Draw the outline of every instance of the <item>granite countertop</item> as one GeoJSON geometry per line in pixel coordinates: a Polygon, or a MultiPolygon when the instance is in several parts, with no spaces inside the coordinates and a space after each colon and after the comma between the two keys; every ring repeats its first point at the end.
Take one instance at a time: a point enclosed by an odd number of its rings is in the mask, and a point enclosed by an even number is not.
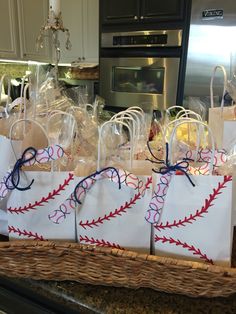
{"type": "Polygon", "coordinates": [[[99,286],[95,286],[73,282],[36,281],[23,279],[14,279],[0,278],[0,283],[7,281],[8,288],[11,284],[16,289],[20,291],[26,296],[30,296],[41,301],[45,298],[45,302],[58,304],[59,308],[61,305],[61,310],[55,312],[58,313],[98,313],[117,314],[121,313],[134,314],[145,314],[160,313],[165,314],[190,313],[212,313],[216,314],[229,313],[236,313],[236,294],[226,298],[214,298],[210,299],[204,298],[190,298],[185,296],[162,293],[149,289],[141,289],[135,290],[124,288],[120,288],[99,286]]]}

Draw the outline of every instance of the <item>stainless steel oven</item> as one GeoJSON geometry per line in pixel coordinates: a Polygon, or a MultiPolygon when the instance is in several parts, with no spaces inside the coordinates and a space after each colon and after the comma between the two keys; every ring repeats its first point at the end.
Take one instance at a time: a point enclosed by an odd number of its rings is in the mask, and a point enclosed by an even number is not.
{"type": "Polygon", "coordinates": [[[175,104],[177,95],[179,74],[180,61],[182,37],[182,30],[158,30],[156,31],[141,31],[125,33],[104,33],[101,37],[100,64],[100,95],[105,98],[106,104],[113,107],[128,107],[134,105],[145,107],[145,104],[152,104],[154,109],[164,109],[175,104]]]}

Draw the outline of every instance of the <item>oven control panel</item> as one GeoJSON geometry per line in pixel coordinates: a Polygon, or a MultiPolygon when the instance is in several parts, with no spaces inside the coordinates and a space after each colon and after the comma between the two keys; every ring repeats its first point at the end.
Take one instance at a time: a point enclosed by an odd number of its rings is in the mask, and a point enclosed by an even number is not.
{"type": "Polygon", "coordinates": [[[113,46],[120,46],[147,45],[166,45],[167,43],[168,35],[166,34],[161,34],[157,35],[146,35],[126,36],[114,36],[113,39],[113,46]]]}
{"type": "Polygon", "coordinates": [[[126,32],[118,33],[120,32],[112,33],[102,33],[101,38],[101,48],[108,48],[131,47],[153,47],[157,46],[164,47],[180,47],[182,44],[182,30],[160,30],[156,31],[146,31],[126,32]]]}

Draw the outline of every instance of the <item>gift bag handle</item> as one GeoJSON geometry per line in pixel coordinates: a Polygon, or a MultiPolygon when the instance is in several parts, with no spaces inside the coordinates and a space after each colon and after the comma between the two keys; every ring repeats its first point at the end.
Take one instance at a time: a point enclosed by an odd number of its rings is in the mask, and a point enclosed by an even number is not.
{"type": "Polygon", "coordinates": [[[193,111],[188,109],[187,110],[183,109],[185,110],[181,110],[177,113],[176,118],[176,120],[181,117],[183,118],[184,117],[189,117],[186,115],[191,115],[195,117],[194,120],[196,117],[196,120],[202,121],[202,117],[197,113],[193,111]]]}
{"type": "MultiPolygon", "coordinates": [[[[188,123],[190,121],[197,122],[199,121],[191,118],[185,117],[181,117],[168,123],[165,129],[164,130],[163,134],[164,144],[167,142],[169,142],[169,138],[167,138],[167,132],[170,126],[174,125],[174,126],[178,124],[182,121],[183,121],[183,124],[188,123]]],[[[200,145],[200,134],[199,136],[200,131],[200,127],[199,125],[198,132],[197,143],[196,148],[196,152],[194,160],[196,161],[197,159],[197,153],[199,149],[200,145]]],[[[190,138],[189,133],[190,133],[189,124],[188,126],[188,138],[190,138]]],[[[173,131],[173,129],[170,133],[170,137],[173,131]]],[[[197,127],[197,124],[196,125],[197,127]]]]}
{"type": "Polygon", "coordinates": [[[102,138],[102,134],[104,127],[108,126],[107,125],[116,123],[124,126],[128,129],[130,137],[130,167],[132,170],[133,154],[133,134],[131,129],[129,125],[126,123],[122,121],[118,120],[109,120],[101,125],[98,129],[98,141],[97,160],[97,171],[100,171],[101,169],[101,154],[102,138]]]}
{"type": "Polygon", "coordinates": [[[124,111],[122,111],[116,114],[112,117],[111,117],[110,121],[113,121],[117,119],[121,119],[126,120],[126,118],[130,118],[128,120],[132,121],[132,129],[134,137],[137,131],[137,123],[136,119],[134,119],[133,115],[128,112],[124,111]]]}
{"type": "Polygon", "coordinates": [[[136,142],[140,139],[141,127],[141,122],[142,124],[141,120],[142,114],[140,111],[130,110],[126,110],[126,112],[128,112],[134,119],[137,123],[137,127],[135,137],[136,135],[137,140],[136,142]]]}
{"type": "MultiPolygon", "coordinates": [[[[27,104],[26,106],[27,100],[26,102],[27,98],[27,92],[29,88],[30,84],[28,82],[24,87],[23,103],[24,105],[24,112],[23,119],[27,120],[25,119],[27,119],[27,104]]],[[[21,115],[22,109],[22,102],[20,102],[19,118],[19,120],[21,115]]]]}
{"type": "Polygon", "coordinates": [[[144,110],[140,107],[136,106],[132,106],[127,109],[129,110],[136,110],[142,112],[140,113],[144,113],[144,110]]]}
{"type": "MultiPolygon", "coordinates": [[[[133,142],[134,148],[135,153],[137,149],[137,144],[141,136],[141,122],[142,124],[141,118],[143,121],[143,113],[140,111],[134,109],[130,109],[130,108],[128,109],[119,113],[121,117],[128,115],[133,118],[134,122],[135,120],[136,127],[135,127],[133,139],[135,140],[133,142]]],[[[118,115],[117,113],[116,118],[118,115]]]]}
{"type": "Polygon", "coordinates": [[[203,127],[207,129],[208,131],[208,135],[209,135],[211,140],[212,150],[211,158],[209,170],[210,174],[212,174],[214,166],[215,147],[215,143],[212,131],[211,130],[208,126],[208,125],[204,123],[201,121],[194,120],[192,119],[193,120],[188,120],[184,121],[184,120],[178,122],[174,127],[171,133],[169,144],[169,149],[170,163],[173,164],[173,156],[172,152],[173,146],[173,142],[177,128],[181,125],[186,123],[198,125],[203,127]]]}
{"type": "MultiPolygon", "coordinates": [[[[135,150],[136,148],[136,141],[137,127],[138,129],[137,123],[138,123],[136,119],[135,120],[133,116],[130,112],[126,111],[121,111],[113,116],[110,120],[110,121],[114,121],[118,119],[121,121],[125,122],[125,120],[130,120],[132,123],[132,140],[133,138],[132,147],[133,145],[132,149],[135,150]]],[[[121,127],[123,126],[121,125],[120,125],[121,127]]]]}
{"type": "Polygon", "coordinates": [[[164,137],[165,142],[168,142],[167,133],[169,129],[172,125],[176,125],[177,124],[181,121],[190,121],[194,120],[195,121],[199,121],[192,118],[186,117],[180,117],[180,118],[170,121],[165,127],[163,131],[164,137]]]}
{"type": "Polygon", "coordinates": [[[217,69],[221,70],[223,73],[224,83],[222,96],[221,105],[220,107],[223,109],[224,105],[224,97],[226,92],[227,80],[227,74],[225,69],[224,66],[220,65],[218,65],[214,67],[213,72],[211,77],[210,86],[210,98],[211,108],[214,108],[213,90],[213,85],[215,76],[217,69]]]}
{"type": "MultiPolygon", "coordinates": [[[[6,113],[8,113],[8,109],[10,102],[10,95],[11,81],[10,77],[8,75],[4,74],[1,78],[0,85],[0,100],[1,98],[2,92],[4,81],[7,80],[8,86],[7,97],[7,101],[5,109],[6,109],[6,113]]],[[[8,117],[8,114],[7,115],[8,117]]]]}
{"type": "MultiPolygon", "coordinates": [[[[146,115],[146,114],[142,108],[138,106],[132,106],[128,108],[127,111],[132,110],[139,111],[142,115],[142,121],[143,125],[141,125],[145,128],[149,127],[147,126],[146,115]]],[[[149,133],[150,129],[149,131],[148,129],[148,135],[149,133]]]]}
{"type": "Polygon", "coordinates": [[[166,113],[170,116],[171,109],[172,110],[177,109],[186,110],[183,106],[175,105],[173,106],[172,106],[166,109],[166,113]]]}
{"type": "MultiPolygon", "coordinates": [[[[129,123],[127,122],[132,121],[130,122],[135,122],[135,121],[132,117],[128,116],[126,117],[118,117],[114,119],[110,120],[111,121],[115,122],[116,121],[120,121],[124,122],[129,125],[129,123]]],[[[133,138],[135,137],[135,133],[132,127],[131,131],[132,131],[133,138]]],[[[124,125],[120,125],[122,129],[123,126],[124,125]]]]}
{"type": "Polygon", "coordinates": [[[77,122],[74,116],[70,113],[58,110],[55,110],[50,113],[47,120],[46,129],[48,135],[49,131],[49,125],[51,121],[55,116],[62,115],[69,117],[73,120],[73,126],[72,126],[69,138],[71,138],[73,144],[73,135],[77,130],[78,132],[78,127],[77,122]]]}
{"type": "Polygon", "coordinates": [[[37,125],[42,131],[46,138],[48,142],[48,145],[50,145],[49,137],[48,137],[47,133],[44,128],[38,121],[28,118],[26,119],[19,119],[13,122],[10,128],[9,132],[9,136],[11,144],[12,150],[14,154],[16,160],[17,160],[17,156],[12,143],[12,136],[13,130],[16,125],[21,122],[30,122],[37,125]]]}

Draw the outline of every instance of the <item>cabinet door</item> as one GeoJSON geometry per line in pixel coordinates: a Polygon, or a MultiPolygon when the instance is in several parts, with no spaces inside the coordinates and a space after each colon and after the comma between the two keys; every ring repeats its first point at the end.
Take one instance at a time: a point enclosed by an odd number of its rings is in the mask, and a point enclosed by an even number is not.
{"type": "Polygon", "coordinates": [[[66,47],[66,34],[61,32],[60,31],[59,37],[61,49],[61,56],[60,63],[70,63],[75,60],[82,59],[84,55],[83,42],[82,37],[83,39],[83,9],[82,0],[61,0],[61,8],[62,16],[64,27],[69,29],[70,33],[70,39],[72,46],[72,50],[66,50],[65,45],[66,47]]]}
{"type": "Polygon", "coordinates": [[[35,1],[29,0],[17,0],[18,8],[19,24],[20,38],[21,54],[21,58],[27,60],[39,61],[43,61],[48,62],[50,59],[50,50],[48,37],[44,39],[44,47],[37,49],[36,44],[36,40],[39,34],[41,27],[46,23],[48,15],[48,1],[46,0],[35,1]]]}
{"type": "Polygon", "coordinates": [[[19,57],[19,44],[18,40],[17,21],[17,14],[16,10],[15,1],[13,0],[2,0],[0,3],[0,30],[1,28],[0,37],[0,57],[3,58],[14,59],[18,57],[19,57]]]}
{"type": "Polygon", "coordinates": [[[142,0],[141,9],[141,14],[140,19],[144,21],[150,21],[175,20],[179,20],[183,19],[184,4],[184,0],[142,0]]]}
{"type": "Polygon", "coordinates": [[[132,23],[137,23],[139,16],[140,1],[138,0],[100,0],[101,10],[100,9],[103,24],[110,24],[131,22],[132,23]]]}
{"type": "Polygon", "coordinates": [[[83,38],[84,53],[83,58],[85,58],[85,62],[94,63],[98,63],[99,49],[99,0],[84,0],[83,3],[83,23],[84,27],[83,38]]]}

